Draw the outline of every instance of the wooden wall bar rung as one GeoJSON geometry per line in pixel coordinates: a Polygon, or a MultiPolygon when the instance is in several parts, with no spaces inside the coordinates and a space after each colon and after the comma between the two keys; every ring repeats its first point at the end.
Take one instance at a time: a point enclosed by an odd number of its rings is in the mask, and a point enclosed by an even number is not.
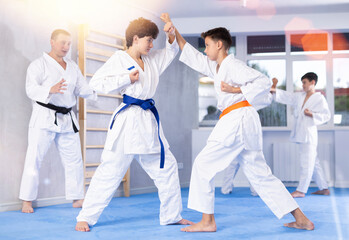
{"type": "Polygon", "coordinates": [[[115,53],[112,51],[102,50],[97,48],[88,46],[86,50],[87,53],[90,53],[98,55],[109,58],[115,53]]]}
{"type": "Polygon", "coordinates": [[[94,33],[102,35],[113,38],[118,39],[125,40],[125,37],[119,35],[107,33],[105,32],[92,29],[89,30],[89,31],[94,33]]]}
{"type": "Polygon", "coordinates": [[[124,46],[116,44],[109,43],[96,40],[92,39],[86,39],[86,41],[93,43],[94,43],[106,46],[111,47],[122,50],[124,49],[124,46]]]}
{"type": "Polygon", "coordinates": [[[114,113],[111,111],[98,110],[94,110],[90,109],[91,110],[86,110],[87,113],[98,114],[102,114],[111,115],[114,113]]]}
{"type": "Polygon", "coordinates": [[[98,96],[104,97],[108,97],[121,99],[124,98],[120,95],[112,94],[98,94],[98,96]]]}
{"type": "Polygon", "coordinates": [[[104,147],[104,145],[86,145],[86,149],[103,149],[104,147]]]}
{"type": "Polygon", "coordinates": [[[92,178],[95,172],[96,171],[86,171],[85,174],[85,178],[92,178]]]}
{"type": "Polygon", "coordinates": [[[88,59],[101,62],[105,62],[108,60],[106,59],[100,58],[92,56],[86,56],[86,59],[88,59]]]}
{"type": "Polygon", "coordinates": [[[86,163],[85,166],[88,167],[97,167],[101,164],[99,163],[86,163]]]}
{"type": "Polygon", "coordinates": [[[86,131],[102,131],[100,132],[108,131],[108,129],[106,128],[96,128],[88,127],[87,126],[86,131]]]}

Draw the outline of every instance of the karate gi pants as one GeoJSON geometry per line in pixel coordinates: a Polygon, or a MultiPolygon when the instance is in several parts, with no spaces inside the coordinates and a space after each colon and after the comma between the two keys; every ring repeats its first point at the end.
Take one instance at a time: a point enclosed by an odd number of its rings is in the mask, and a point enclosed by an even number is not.
{"type": "Polygon", "coordinates": [[[293,198],[279,179],[274,176],[271,171],[264,158],[262,151],[253,151],[244,149],[244,144],[241,140],[241,136],[237,134],[235,144],[229,147],[225,147],[221,143],[210,141],[199,154],[195,160],[193,167],[190,184],[188,203],[188,208],[207,214],[214,214],[214,197],[215,191],[214,178],[217,173],[227,168],[232,161],[238,161],[246,176],[252,186],[261,198],[276,216],[280,219],[285,215],[299,207],[293,198]]]}
{"type": "MultiPolygon", "coordinates": [[[[234,187],[234,180],[237,173],[240,167],[239,162],[240,161],[233,161],[224,171],[223,183],[221,188],[221,192],[224,194],[228,194],[232,192],[234,187]]],[[[258,195],[250,183],[250,187],[251,195],[256,196],[258,195]]]]}
{"type": "Polygon", "coordinates": [[[176,160],[169,149],[165,149],[165,163],[164,168],[160,169],[160,153],[154,154],[124,154],[124,150],[123,141],[116,140],[117,144],[115,142],[112,151],[104,149],[101,159],[101,163],[98,167],[92,179],[85,198],[82,209],[76,219],[78,222],[85,221],[91,226],[95,224],[104,209],[109,203],[122,180],[133,159],[136,159],[141,166],[154,182],[158,190],[158,194],[160,201],[160,212],[159,216],[161,225],[165,225],[175,223],[182,219],[181,214],[182,208],[181,195],[181,191],[179,183],[178,168],[176,160]]]}
{"type": "Polygon", "coordinates": [[[19,198],[26,201],[32,201],[37,198],[39,181],[39,171],[45,156],[52,142],[55,141],[56,146],[60,155],[65,171],[65,194],[67,200],[76,200],[84,198],[83,177],[83,166],[79,133],[59,133],[36,128],[29,128],[28,139],[28,145],[21,185],[19,198]]]}
{"type": "Polygon", "coordinates": [[[302,143],[299,145],[300,149],[300,165],[301,167],[299,184],[296,190],[305,193],[307,193],[311,181],[313,178],[315,182],[320,190],[328,189],[328,185],[322,168],[320,164],[319,158],[317,156],[317,145],[306,143],[302,143]]]}

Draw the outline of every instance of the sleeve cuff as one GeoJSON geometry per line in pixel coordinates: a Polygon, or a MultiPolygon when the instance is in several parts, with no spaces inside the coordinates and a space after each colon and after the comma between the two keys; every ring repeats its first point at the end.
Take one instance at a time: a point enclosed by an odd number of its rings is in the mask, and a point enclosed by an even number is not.
{"type": "Polygon", "coordinates": [[[125,86],[131,84],[131,80],[128,74],[127,73],[124,77],[120,78],[119,85],[121,86],[125,86]]]}
{"type": "Polygon", "coordinates": [[[184,47],[183,48],[179,59],[180,61],[185,63],[187,58],[187,52],[189,51],[188,48],[190,48],[190,44],[189,43],[185,43],[184,47]]]}
{"type": "Polygon", "coordinates": [[[166,33],[166,48],[169,49],[174,52],[178,52],[179,50],[179,46],[177,42],[176,37],[172,43],[169,43],[169,38],[166,33]]]}

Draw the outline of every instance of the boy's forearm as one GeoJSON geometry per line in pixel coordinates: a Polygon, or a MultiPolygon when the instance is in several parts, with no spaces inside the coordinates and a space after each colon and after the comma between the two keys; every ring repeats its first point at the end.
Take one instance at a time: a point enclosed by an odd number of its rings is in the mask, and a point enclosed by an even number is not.
{"type": "Polygon", "coordinates": [[[236,94],[242,93],[241,88],[239,87],[227,86],[229,87],[222,88],[220,89],[224,92],[236,94]]]}
{"type": "Polygon", "coordinates": [[[186,43],[186,41],[178,31],[179,30],[175,29],[176,37],[177,42],[181,50],[183,50],[184,46],[186,43]]]}
{"type": "Polygon", "coordinates": [[[168,40],[171,45],[175,40],[175,36],[170,34],[168,34],[168,38],[170,38],[168,40]]]}
{"type": "Polygon", "coordinates": [[[239,87],[232,87],[231,89],[231,93],[236,93],[234,94],[238,93],[242,93],[241,88],[239,87]]]}

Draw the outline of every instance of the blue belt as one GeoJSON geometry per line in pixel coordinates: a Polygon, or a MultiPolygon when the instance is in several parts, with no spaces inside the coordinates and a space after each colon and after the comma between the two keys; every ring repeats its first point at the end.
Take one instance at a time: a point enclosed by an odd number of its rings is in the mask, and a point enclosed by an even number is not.
{"type": "Polygon", "coordinates": [[[164,168],[165,156],[163,143],[160,137],[160,133],[159,116],[158,112],[155,106],[155,101],[152,99],[143,100],[131,97],[125,94],[123,96],[123,101],[126,105],[119,110],[114,116],[110,126],[110,129],[112,129],[117,114],[124,110],[131,105],[135,105],[140,106],[143,110],[147,110],[150,109],[154,115],[156,119],[158,126],[158,136],[160,143],[161,147],[161,151],[160,168],[164,168]]]}

